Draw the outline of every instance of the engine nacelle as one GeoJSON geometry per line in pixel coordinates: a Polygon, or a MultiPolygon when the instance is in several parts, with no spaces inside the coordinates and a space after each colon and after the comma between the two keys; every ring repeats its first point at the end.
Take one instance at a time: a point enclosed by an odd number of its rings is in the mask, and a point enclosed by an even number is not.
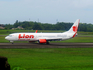
{"type": "Polygon", "coordinates": [[[39,39],[39,43],[47,43],[46,39],[39,39]]]}

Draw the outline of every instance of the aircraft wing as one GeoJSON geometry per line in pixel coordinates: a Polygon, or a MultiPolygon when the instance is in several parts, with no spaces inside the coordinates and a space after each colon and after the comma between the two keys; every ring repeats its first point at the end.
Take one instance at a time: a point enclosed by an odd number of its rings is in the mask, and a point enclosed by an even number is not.
{"type": "Polygon", "coordinates": [[[63,39],[61,38],[51,38],[45,37],[47,38],[43,38],[41,39],[46,39],[48,41],[59,41],[63,39]]]}

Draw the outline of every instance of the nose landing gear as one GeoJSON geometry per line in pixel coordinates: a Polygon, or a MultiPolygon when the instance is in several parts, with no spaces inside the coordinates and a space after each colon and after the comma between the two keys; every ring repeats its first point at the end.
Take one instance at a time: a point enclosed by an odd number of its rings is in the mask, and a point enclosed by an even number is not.
{"type": "Polygon", "coordinates": [[[13,44],[14,44],[13,41],[9,41],[13,44]]]}

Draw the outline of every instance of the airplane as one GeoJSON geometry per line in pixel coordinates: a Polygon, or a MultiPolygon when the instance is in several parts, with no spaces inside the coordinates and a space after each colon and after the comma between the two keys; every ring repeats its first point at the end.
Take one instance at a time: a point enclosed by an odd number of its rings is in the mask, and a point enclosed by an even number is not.
{"type": "Polygon", "coordinates": [[[24,41],[35,42],[36,41],[41,44],[44,43],[49,44],[49,41],[60,41],[69,39],[74,38],[77,34],[78,27],[79,25],[80,19],[77,19],[76,21],[68,31],[61,33],[37,33],[38,30],[37,29],[35,33],[13,33],[8,36],[5,37],[5,39],[10,41],[11,43],[12,41],[12,45],[14,41],[24,41]]]}

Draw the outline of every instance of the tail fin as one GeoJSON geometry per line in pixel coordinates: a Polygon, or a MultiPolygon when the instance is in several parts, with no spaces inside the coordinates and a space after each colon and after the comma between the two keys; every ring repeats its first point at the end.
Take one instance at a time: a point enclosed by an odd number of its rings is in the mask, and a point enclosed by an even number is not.
{"type": "Polygon", "coordinates": [[[69,30],[68,32],[71,33],[77,33],[78,28],[80,20],[81,19],[77,19],[76,21],[69,30]]]}
{"type": "Polygon", "coordinates": [[[81,19],[77,19],[76,21],[72,26],[67,32],[68,33],[69,33],[73,34],[72,38],[74,38],[76,36],[79,24],[80,20],[81,19]]]}

